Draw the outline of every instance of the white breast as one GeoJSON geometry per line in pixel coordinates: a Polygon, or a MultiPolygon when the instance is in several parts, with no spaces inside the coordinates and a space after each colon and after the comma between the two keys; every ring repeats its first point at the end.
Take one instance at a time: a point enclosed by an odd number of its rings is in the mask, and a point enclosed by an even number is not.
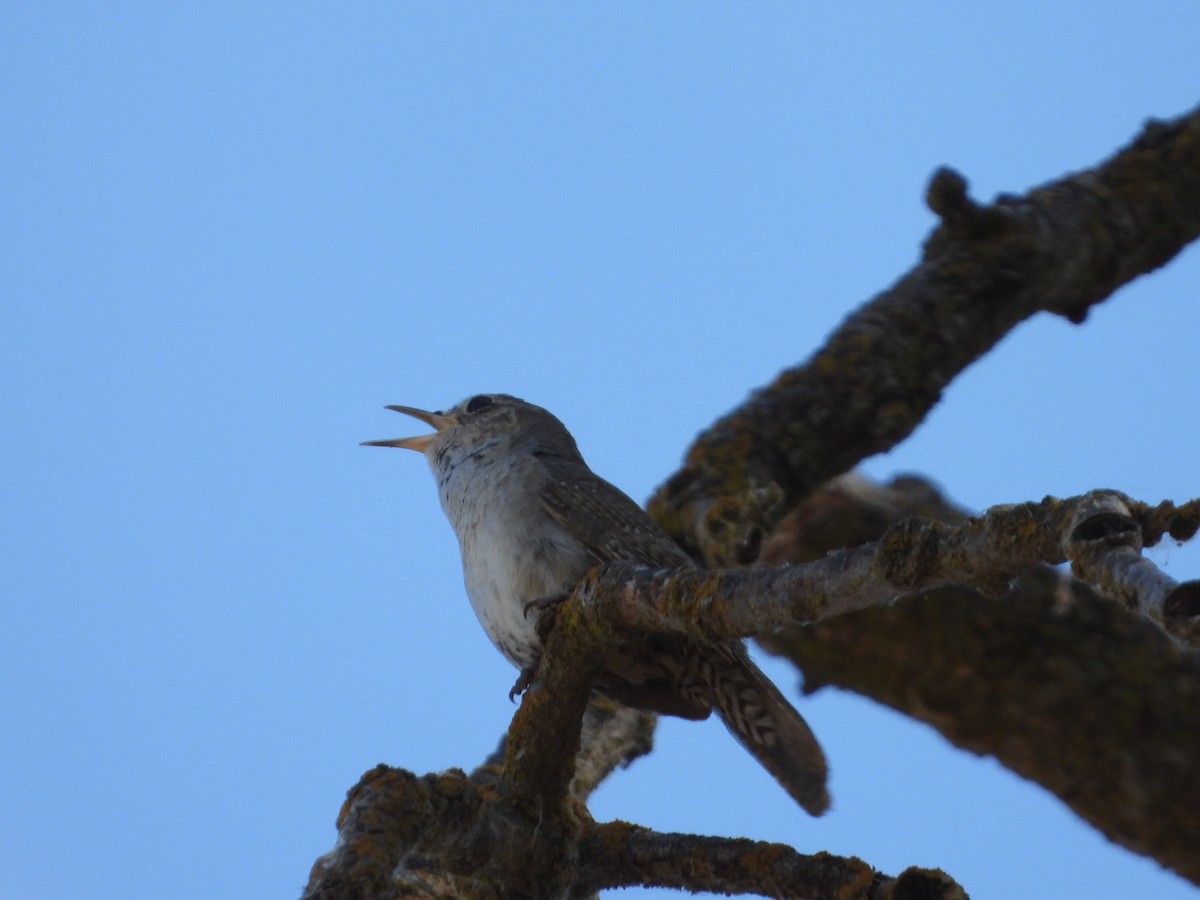
{"type": "Polygon", "coordinates": [[[456,466],[451,478],[439,478],[439,491],[444,509],[458,536],[468,597],[477,616],[492,642],[518,669],[534,666],[542,650],[536,632],[537,613],[525,614],[526,605],[566,594],[590,567],[586,551],[548,516],[539,499],[536,460],[529,460],[530,469],[520,465],[495,466],[484,453],[465,465],[456,466]]]}

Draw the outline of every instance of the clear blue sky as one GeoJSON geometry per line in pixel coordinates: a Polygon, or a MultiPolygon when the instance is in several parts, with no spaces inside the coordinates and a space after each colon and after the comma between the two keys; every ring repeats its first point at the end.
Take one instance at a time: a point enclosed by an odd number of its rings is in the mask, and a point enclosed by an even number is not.
{"type": "MultiPolygon", "coordinates": [[[[676,467],[693,434],[783,367],[803,360],[847,313],[910,268],[934,219],[920,201],[928,175],[941,163],[961,169],[978,199],[1021,190],[1105,158],[1150,116],[1176,116],[1200,102],[1200,5],[1187,2],[1128,4],[331,4],[6,3],[0,9],[0,374],[0,505],[0,880],[11,898],[293,897],[332,840],[343,792],[381,760],[420,772],[477,764],[509,723],[512,670],[487,642],[464,597],[455,545],[419,456],[356,446],[412,428],[383,404],[443,407],[479,390],[514,392],[561,414],[595,469],[641,500],[676,467]]],[[[830,690],[799,702],[831,757],[834,809],[821,821],[805,817],[715,723],[664,723],[654,755],[615,777],[595,796],[594,813],[663,829],[752,836],[860,857],[890,873],[912,864],[944,867],[977,898],[1195,897],[1191,886],[1108,843],[1040,789],[867,701],[830,690]]],[[[958,381],[917,436],[867,470],[927,472],[971,508],[1114,486],[1151,501],[1196,496],[1199,250],[1125,290],[1079,328],[1039,316],[958,381]]],[[[1200,577],[1200,553],[1172,546],[1152,553],[1174,578],[1200,577]]]]}

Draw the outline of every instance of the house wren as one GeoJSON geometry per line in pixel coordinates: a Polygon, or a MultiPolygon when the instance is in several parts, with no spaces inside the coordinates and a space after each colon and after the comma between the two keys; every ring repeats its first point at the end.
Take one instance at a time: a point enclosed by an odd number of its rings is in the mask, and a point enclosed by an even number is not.
{"type": "MultiPolygon", "coordinates": [[[[467,595],[491,642],[523,673],[513,692],[527,686],[542,651],[530,605],[563,599],[592,567],[615,560],[662,568],[693,567],[693,561],[633,500],[589,469],[566,427],[548,411],[509,395],[474,395],[443,414],[402,406],[386,407],[426,422],[435,433],[365,444],[422,451],[437,482],[441,504],[459,539],[467,595]]],[[[750,659],[741,641],[707,644],[679,635],[655,635],[638,657],[615,646],[605,658],[598,690],[631,707],[695,720],[706,719],[714,709],[732,734],[809,814],[820,815],[828,808],[827,767],[823,753],[807,724],[750,659]]]]}

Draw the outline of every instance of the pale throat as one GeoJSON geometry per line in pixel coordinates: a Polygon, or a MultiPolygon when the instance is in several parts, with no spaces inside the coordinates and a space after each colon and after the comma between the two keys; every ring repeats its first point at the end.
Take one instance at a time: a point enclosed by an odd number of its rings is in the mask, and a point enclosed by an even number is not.
{"type": "MultiPolygon", "coordinates": [[[[444,454],[436,465],[430,460],[438,485],[442,506],[458,537],[468,597],[479,621],[495,646],[519,669],[532,667],[542,654],[536,630],[537,615],[525,615],[528,603],[565,595],[590,566],[585,549],[544,512],[538,492],[529,490],[527,467],[509,458],[500,465],[499,454],[483,452],[478,448],[451,458],[444,454]]],[[[537,460],[527,457],[533,470],[537,460]]]]}

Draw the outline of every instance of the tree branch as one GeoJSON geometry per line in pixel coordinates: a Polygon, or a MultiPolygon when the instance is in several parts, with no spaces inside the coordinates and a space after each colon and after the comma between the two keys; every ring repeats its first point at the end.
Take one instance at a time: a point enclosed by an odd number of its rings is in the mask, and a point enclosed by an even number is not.
{"type": "Polygon", "coordinates": [[[1079,556],[1081,566],[1112,583],[1119,572],[1122,595],[1134,608],[1164,608],[1165,594],[1177,585],[1139,555],[1136,567],[1115,553],[1111,535],[1158,539],[1150,530],[1156,522],[1178,534],[1194,533],[1200,513],[1200,499],[1178,507],[1171,504],[1172,516],[1164,518],[1158,508],[1136,503],[1114,492],[1100,491],[1064,500],[1047,497],[1040,502],[996,507],[955,527],[924,519],[907,519],[889,528],[878,542],[840,551],[803,565],[745,570],[657,570],[619,563],[592,572],[578,592],[585,602],[607,607],[599,618],[633,632],[680,631],[709,642],[752,636],[782,627],[811,622],[885,603],[901,594],[955,584],[972,584],[1003,593],[1012,578],[1037,565],[1062,563],[1079,556]]]}
{"type": "MultiPolygon", "coordinates": [[[[880,541],[801,565],[745,571],[654,570],[617,563],[595,570],[541,623],[546,648],[538,674],[511,724],[500,769],[493,758],[469,778],[456,770],[422,779],[384,766],[374,770],[352,791],[339,821],[339,845],[315,865],[308,897],[435,896],[449,884],[456,895],[496,897],[495,884],[531,897],[580,896],[601,887],[637,883],[802,896],[893,896],[913,873],[895,881],[874,875],[859,861],[783,853],[752,842],[659,834],[621,824],[595,827],[571,788],[584,794],[623,757],[622,744],[580,758],[580,729],[606,646],[668,631],[716,642],[806,621],[823,624],[775,638],[813,681],[841,684],[930,723],[962,748],[993,755],[1009,768],[1045,786],[1111,838],[1200,883],[1194,844],[1200,829],[1200,773],[1191,762],[1200,739],[1200,654],[1182,650],[1148,620],[1049,572],[998,602],[958,587],[892,605],[898,593],[963,582],[1002,586],[1017,572],[1072,556],[1080,568],[1118,586],[1133,607],[1165,609],[1174,586],[1145,560],[1131,564],[1132,545],[1193,533],[1200,522],[1200,502],[1150,507],[1109,491],[998,508],[954,526],[911,519],[889,528],[880,541]],[[578,758],[594,760],[595,773],[576,776],[578,758]]],[[[938,873],[943,896],[959,888],[938,873]]],[[[598,709],[600,727],[619,711],[598,709]]]]}
{"type": "Polygon", "coordinates": [[[661,486],[648,508],[679,542],[708,566],[745,564],[756,557],[763,539],[787,509],[830,478],[844,472],[864,458],[895,446],[916,428],[954,377],[995,345],[1015,325],[1039,311],[1050,311],[1081,323],[1090,308],[1133,279],[1164,264],[1200,234],[1200,114],[1200,109],[1171,122],[1151,122],[1133,143],[1096,168],[1051,183],[1022,197],[1006,196],[984,208],[967,199],[963,178],[944,169],[930,183],[927,202],[943,221],[926,241],[922,262],[894,285],[850,316],[806,365],[787,370],[701,434],[689,450],[684,467],[661,486]]]}
{"type": "MultiPolygon", "coordinates": [[[[789,897],[797,887],[813,898],[837,898],[858,887],[860,896],[897,896],[900,885],[915,885],[919,873],[907,873],[898,881],[874,875],[859,861],[827,857],[811,858],[748,842],[685,836],[664,837],[615,825],[597,831],[585,809],[570,794],[580,732],[591,689],[602,667],[604,649],[613,640],[636,641],[640,635],[623,634],[604,603],[591,598],[598,582],[590,575],[565,602],[543,615],[544,654],[538,672],[510,726],[500,770],[491,759],[470,778],[455,770],[422,778],[383,766],[369,772],[350,794],[340,817],[338,845],[314,866],[306,898],[456,895],[476,897],[581,897],[609,883],[677,883],[730,891],[753,891],[789,897]],[[660,855],[668,847],[686,851],[687,871],[660,855]],[[639,859],[648,866],[637,876],[628,867],[639,859]]],[[[918,880],[938,887],[937,896],[961,896],[961,889],[940,874],[918,880]]]]}
{"type": "Polygon", "coordinates": [[[1177,509],[1173,504],[1162,504],[1154,510],[1140,504],[1139,511],[1145,524],[1139,524],[1125,497],[1113,492],[1095,492],[1087,503],[1081,505],[1064,537],[1064,549],[1071,561],[1074,573],[1099,591],[1150,617],[1183,642],[1200,647],[1200,584],[1193,582],[1181,584],[1167,576],[1141,554],[1144,542],[1157,543],[1163,533],[1155,530],[1155,520],[1166,520],[1163,526],[1177,540],[1189,540],[1197,530],[1196,501],[1177,509]]]}
{"type": "Polygon", "coordinates": [[[592,890],[637,886],[663,887],[728,894],[751,893],[765,897],[852,900],[900,900],[907,897],[929,900],[958,900],[967,896],[960,886],[938,870],[908,869],[895,879],[876,872],[861,860],[824,853],[803,855],[784,845],[747,840],[659,833],[620,821],[592,827],[584,837],[579,887],[592,890]]]}
{"type": "MultiPolygon", "coordinates": [[[[615,768],[627,766],[652,750],[656,716],[624,706],[602,695],[592,694],[584,714],[579,748],[574,765],[574,776],[570,786],[570,798],[583,803],[615,768]]],[[[507,732],[494,752],[473,771],[470,777],[473,784],[483,788],[498,789],[507,751],[507,732]]]]}
{"type": "Polygon", "coordinates": [[[578,900],[605,888],[642,885],[814,900],[899,900],[906,898],[958,900],[967,896],[944,872],[912,868],[893,878],[876,872],[860,860],[827,854],[803,855],[785,846],[748,840],[659,833],[620,822],[599,825],[583,820],[577,841],[551,874],[536,845],[543,840],[541,824],[514,820],[511,809],[475,786],[457,770],[422,777],[382,765],[368,772],[350,792],[338,820],[338,845],[315,863],[304,900],[380,900],[458,898],[562,897],[578,900]],[[511,871],[511,860],[518,860],[518,872],[511,871]]]}
{"type": "Polygon", "coordinates": [[[1034,570],[1008,596],[993,600],[965,587],[942,588],[892,605],[826,620],[810,628],[793,629],[773,643],[803,670],[807,684],[833,684],[870,697],[933,727],[959,747],[995,758],[1009,769],[1044,786],[1106,836],[1200,884],[1200,770],[1195,761],[1200,742],[1200,653],[1180,647],[1152,622],[1050,570],[1034,570]]]}
{"type": "MultiPolygon", "coordinates": [[[[790,568],[744,572],[660,572],[615,566],[590,574],[558,611],[540,671],[500,748],[469,777],[457,770],[421,777],[381,765],[350,791],[338,820],[339,842],[313,866],[306,898],[581,897],[601,887],[643,883],[808,896],[959,896],[962,890],[939,873],[910,870],[891,880],[859,862],[733,839],[658,834],[621,823],[594,824],[582,802],[609,771],[648,749],[652,719],[588,701],[608,641],[679,630],[713,641],[801,622],[817,623],[775,632],[770,641],[803,669],[809,687],[829,682],[860,692],[932,725],[960,747],[987,754],[1052,791],[1109,837],[1200,883],[1200,766],[1200,655],[1171,641],[1157,625],[1038,565],[1069,560],[1081,576],[1159,620],[1180,639],[1197,642],[1200,631],[1200,585],[1172,583],[1137,552],[1167,533],[1182,541],[1197,532],[1200,504],[1150,507],[1107,493],[999,508],[967,521],[941,506],[942,523],[912,520],[889,527],[877,543],[790,568]],[[1031,568],[1014,591],[1004,594],[1014,574],[1031,568]],[[927,591],[895,603],[897,594],[927,591]]],[[[759,556],[766,534],[816,486],[911,434],[951,380],[1022,320],[1043,309],[1077,321],[1118,287],[1166,262],[1200,233],[1200,110],[1169,123],[1151,123],[1134,143],[1095,169],[983,208],[968,200],[964,179],[944,169],[931,180],[927,203],[942,219],[915,269],[848,319],[808,364],[785,372],[698,438],[681,470],[660,488],[650,511],[695,555],[712,565],[746,564],[759,556]]],[[[896,489],[897,509],[921,498],[896,489]]]]}
{"type": "Polygon", "coordinates": [[[1193,764],[1200,741],[1200,653],[1183,650],[1148,620],[1050,571],[1027,577],[1022,589],[1004,596],[1014,575],[1068,559],[1120,587],[1124,600],[1136,609],[1161,608],[1179,587],[1140,556],[1134,565],[1128,557],[1130,535],[1157,541],[1160,527],[1181,536],[1196,531],[1200,501],[1151,507],[1102,490],[1076,498],[998,507],[957,527],[911,519],[889,528],[880,541],[796,566],[745,571],[658,570],[615,564],[591,572],[572,597],[595,619],[588,631],[615,640],[619,634],[678,631],[706,641],[729,640],[809,621],[823,624],[773,638],[814,682],[846,686],[928,722],[961,747],[994,756],[1006,766],[1049,789],[1106,835],[1200,883],[1200,859],[1194,848],[1200,833],[1200,770],[1193,764]],[[985,585],[993,599],[960,587],[910,600],[884,611],[899,594],[963,584],[985,585]]]}

